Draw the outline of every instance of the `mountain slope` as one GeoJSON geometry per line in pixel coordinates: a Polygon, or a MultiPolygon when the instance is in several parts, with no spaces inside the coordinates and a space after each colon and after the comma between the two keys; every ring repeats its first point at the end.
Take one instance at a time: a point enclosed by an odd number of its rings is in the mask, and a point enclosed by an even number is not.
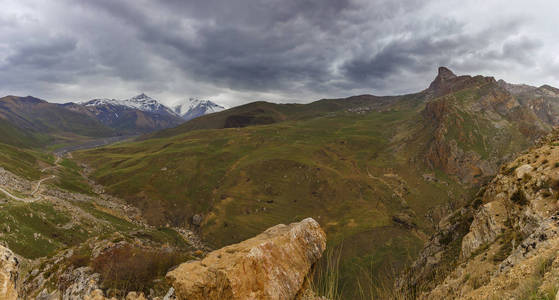
{"type": "Polygon", "coordinates": [[[1,137],[0,142],[22,146],[33,147],[68,141],[74,141],[78,139],[96,138],[115,135],[115,131],[99,122],[95,118],[73,111],[69,110],[60,105],[54,104],[32,97],[25,97],[7,96],[0,99],[0,126],[10,133],[1,137]]]}
{"type": "Polygon", "coordinates": [[[181,124],[183,120],[168,108],[148,96],[143,94],[127,100],[92,100],[82,105],[74,103],[56,104],[32,97],[23,97],[9,96],[0,98],[0,142],[26,148],[42,148],[47,146],[53,149],[64,145],[81,143],[101,138],[128,135],[135,135],[147,133],[181,124]]]}
{"type": "MultiPolygon", "coordinates": [[[[355,296],[358,281],[362,286],[392,280],[383,274],[399,270],[418,254],[426,237],[432,233],[441,219],[473,197],[477,187],[495,174],[500,163],[531,145],[538,136],[547,133],[553,124],[549,119],[540,119],[534,109],[500,86],[492,77],[456,75],[442,67],[430,87],[419,93],[394,97],[358,96],[341,99],[326,99],[307,104],[277,104],[257,102],[197,118],[175,128],[161,131],[136,142],[76,153],[75,156],[96,168],[95,179],[106,186],[108,191],[124,198],[141,209],[148,220],[154,224],[173,224],[194,227],[214,247],[240,241],[274,224],[292,222],[309,215],[319,221],[328,234],[331,248],[342,247],[342,283],[346,284],[346,298],[355,296]]],[[[558,100],[552,97],[544,100],[551,103],[558,100]]]]}
{"type": "Polygon", "coordinates": [[[225,110],[226,108],[213,102],[209,100],[203,100],[191,98],[189,100],[173,107],[174,112],[181,116],[186,121],[205,115],[225,110]]]}

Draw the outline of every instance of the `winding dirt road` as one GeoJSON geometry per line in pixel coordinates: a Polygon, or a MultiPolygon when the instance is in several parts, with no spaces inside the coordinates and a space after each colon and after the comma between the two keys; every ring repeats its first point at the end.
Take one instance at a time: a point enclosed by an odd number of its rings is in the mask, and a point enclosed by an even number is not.
{"type": "MultiPolygon", "coordinates": [[[[4,188],[0,186],[0,191],[9,197],[17,201],[27,202],[27,203],[31,202],[35,202],[41,198],[35,197],[35,195],[39,190],[41,185],[44,181],[56,178],[55,174],[50,176],[42,179],[40,179],[37,183],[37,184],[35,188],[31,193],[31,198],[23,198],[16,196],[12,194],[4,188]]],[[[50,169],[53,169],[59,166],[59,163],[61,159],[60,155],[59,157],[58,155],[55,161],[55,165],[53,166],[42,169],[41,172],[44,172],[50,169]]]]}

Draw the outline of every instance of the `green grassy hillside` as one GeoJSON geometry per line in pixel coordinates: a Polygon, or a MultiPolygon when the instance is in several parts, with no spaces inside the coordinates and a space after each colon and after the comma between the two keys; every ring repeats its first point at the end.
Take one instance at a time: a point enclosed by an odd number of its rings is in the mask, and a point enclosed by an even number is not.
{"type": "Polygon", "coordinates": [[[53,138],[46,134],[44,134],[19,128],[15,126],[8,121],[0,118],[0,142],[3,143],[13,145],[19,147],[30,148],[39,147],[53,141],[53,138]]]}
{"type": "Polygon", "coordinates": [[[41,152],[19,148],[13,146],[0,143],[0,167],[1,167],[17,175],[30,180],[38,180],[41,176],[41,169],[50,166],[54,163],[54,158],[52,155],[41,152]]]}
{"type": "Polygon", "coordinates": [[[168,137],[180,134],[194,130],[230,128],[240,128],[248,126],[271,124],[291,120],[302,120],[348,109],[365,107],[369,109],[385,106],[394,102],[398,99],[402,98],[401,96],[391,97],[380,97],[369,95],[361,95],[340,99],[325,99],[313,102],[309,104],[278,104],[261,101],[254,102],[236,107],[217,113],[202,116],[192,120],[174,128],[165,129],[143,137],[143,139],[148,138],[155,138],[168,137]]]}
{"type": "Polygon", "coordinates": [[[327,232],[331,247],[343,244],[343,256],[344,282],[350,283],[370,266],[376,270],[399,269],[418,253],[423,244],[423,238],[433,230],[433,224],[426,216],[433,210],[448,205],[449,192],[456,201],[469,196],[469,188],[460,185],[440,171],[437,175],[439,182],[429,182],[422,179],[422,175],[430,172],[421,161],[410,163],[430,134],[410,131],[423,121],[419,113],[423,106],[420,102],[412,106],[403,104],[400,110],[362,114],[341,112],[328,116],[239,129],[205,130],[194,131],[170,138],[153,139],[83,152],[75,155],[98,167],[94,177],[109,190],[141,208],[148,219],[155,224],[171,223],[187,227],[192,214],[201,214],[205,217],[201,230],[204,239],[213,246],[218,247],[246,239],[275,224],[292,222],[311,216],[320,222],[327,232]],[[409,224],[401,224],[394,221],[400,213],[410,220],[409,224]],[[400,141],[410,139],[409,147],[401,149],[400,141]]]}

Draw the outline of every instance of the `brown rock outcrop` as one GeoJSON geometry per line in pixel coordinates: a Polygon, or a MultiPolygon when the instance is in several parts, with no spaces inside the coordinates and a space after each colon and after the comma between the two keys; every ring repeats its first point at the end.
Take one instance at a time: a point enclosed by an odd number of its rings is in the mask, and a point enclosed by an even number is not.
{"type": "Polygon", "coordinates": [[[0,245],[0,299],[9,300],[14,300],[18,298],[16,286],[18,275],[18,261],[14,254],[8,249],[0,245]]]}
{"type": "Polygon", "coordinates": [[[167,274],[167,278],[174,288],[177,298],[193,300],[202,299],[294,299],[302,289],[314,263],[321,257],[326,245],[326,235],[317,222],[310,217],[300,222],[287,225],[281,224],[270,228],[261,234],[238,244],[228,246],[210,253],[201,261],[186,262],[167,274]]]}

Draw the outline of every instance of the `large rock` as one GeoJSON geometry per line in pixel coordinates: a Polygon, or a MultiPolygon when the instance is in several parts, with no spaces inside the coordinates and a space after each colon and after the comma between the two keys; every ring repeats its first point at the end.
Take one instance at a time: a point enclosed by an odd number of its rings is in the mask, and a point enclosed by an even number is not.
{"type": "Polygon", "coordinates": [[[300,222],[287,225],[278,225],[270,228],[261,234],[238,244],[228,246],[210,253],[201,261],[186,262],[167,274],[167,278],[174,288],[178,299],[198,300],[219,299],[256,299],[281,300],[294,299],[304,286],[305,280],[309,274],[314,263],[321,257],[326,245],[326,235],[317,222],[310,217],[300,222]]]}
{"type": "Polygon", "coordinates": [[[18,275],[18,261],[12,251],[0,245],[0,299],[7,300],[15,300],[18,296],[16,286],[18,275]]]}
{"type": "Polygon", "coordinates": [[[516,169],[516,175],[518,179],[523,179],[526,174],[530,174],[530,173],[533,169],[533,167],[532,166],[528,164],[524,164],[516,169]]]}

